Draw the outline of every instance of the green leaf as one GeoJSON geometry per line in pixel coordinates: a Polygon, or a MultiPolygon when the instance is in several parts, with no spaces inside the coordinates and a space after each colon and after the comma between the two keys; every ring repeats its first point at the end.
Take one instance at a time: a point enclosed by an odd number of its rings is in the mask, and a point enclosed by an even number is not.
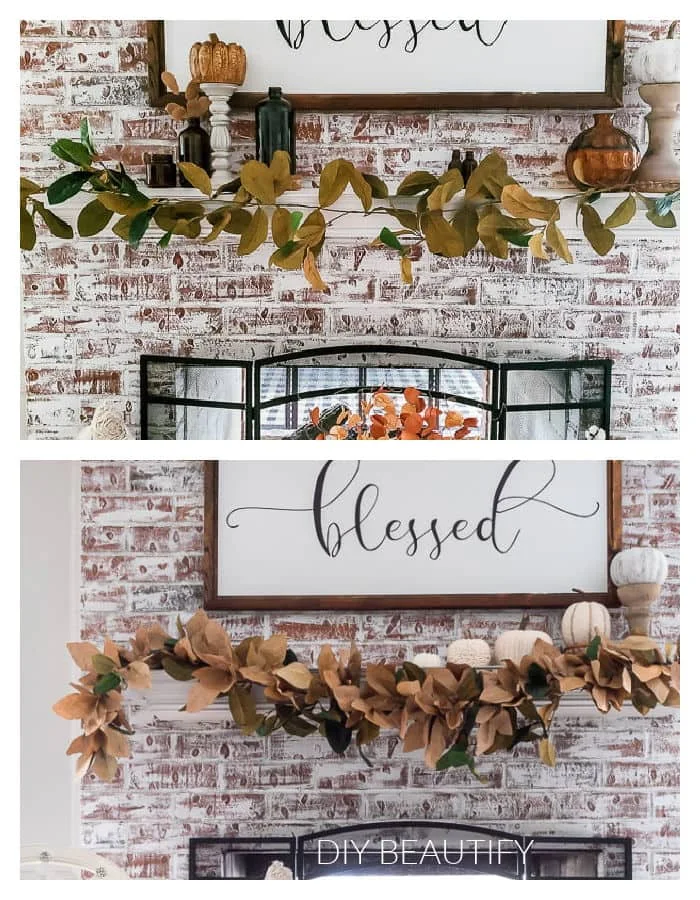
{"type": "Polygon", "coordinates": [[[292,215],[286,208],[278,207],[273,214],[271,224],[271,231],[273,240],[278,249],[284,246],[291,240],[292,232],[292,215]]]}
{"type": "Polygon", "coordinates": [[[452,225],[460,235],[464,242],[465,254],[473,249],[477,244],[479,240],[479,233],[478,229],[479,219],[476,209],[472,204],[465,203],[458,211],[452,220],[452,225]]]}
{"type": "Polygon", "coordinates": [[[329,207],[340,197],[345,190],[350,179],[350,174],[354,167],[347,160],[339,159],[330,162],[322,169],[319,180],[319,207],[329,207]]]}
{"type": "Polygon", "coordinates": [[[384,181],[375,175],[362,172],[361,175],[370,187],[372,197],[376,199],[386,199],[389,195],[389,191],[387,186],[384,181]]]}
{"type": "Polygon", "coordinates": [[[293,716],[293,717],[283,720],[282,725],[284,731],[291,735],[301,737],[305,737],[317,731],[317,726],[307,721],[299,716],[293,716]]]}
{"type": "Polygon", "coordinates": [[[594,660],[598,658],[599,649],[601,644],[601,637],[598,635],[596,635],[587,646],[585,654],[589,660],[594,660]]]}
{"type": "Polygon", "coordinates": [[[97,681],[93,689],[94,693],[97,695],[102,695],[121,686],[121,680],[119,676],[116,672],[109,672],[109,673],[102,675],[97,681]]]}
{"type": "Polygon", "coordinates": [[[274,265],[289,271],[301,268],[308,247],[305,243],[297,241],[290,241],[289,243],[275,251],[270,257],[269,261],[271,265],[274,265]]]}
{"type": "Polygon", "coordinates": [[[372,190],[370,184],[354,166],[350,166],[349,173],[349,179],[351,187],[353,191],[360,201],[365,212],[368,212],[372,206],[372,190]]]}
{"type": "Polygon", "coordinates": [[[345,727],[344,723],[345,719],[342,722],[326,721],[324,725],[324,734],[327,741],[332,750],[338,754],[344,754],[352,740],[352,730],[345,727]]]}
{"type": "Polygon", "coordinates": [[[464,242],[458,231],[445,219],[440,211],[429,211],[420,216],[420,227],[426,239],[427,245],[431,252],[447,257],[455,257],[464,255],[464,242]]]}
{"type": "Polygon", "coordinates": [[[256,727],[255,732],[259,737],[265,737],[274,731],[278,726],[278,719],[276,715],[273,714],[266,717],[262,717],[262,719],[256,727]]]}
{"type": "Polygon", "coordinates": [[[61,177],[48,186],[46,193],[49,204],[58,204],[75,195],[80,191],[83,186],[93,175],[89,172],[81,171],[73,172],[61,177]]]}
{"type": "Polygon", "coordinates": [[[401,196],[410,196],[427,191],[432,190],[438,183],[438,179],[432,173],[425,171],[417,171],[410,174],[404,178],[397,189],[397,194],[401,196]]]}
{"type": "Polygon", "coordinates": [[[379,235],[380,241],[390,248],[402,252],[404,249],[394,232],[384,226],[379,235]]]}
{"type": "Polygon", "coordinates": [[[44,192],[44,188],[32,181],[24,177],[20,177],[20,202],[24,203],[27,197],[33,194],[39,194],[44,192]]]}
{"type": "Polygon", "coordinates": [[[238,249],[238,255],[247,255],[251,253],[264,243],[267,237],[268,229],[268,219],[265,211],[262,206],[258,207],[249,224],[242,234],[238,249]]]}
{"type": "Polygon", "coordinates": [[[473,200],[479,198],[500,200],[503,188],[509,184],[515,184],[514,179],[508,175],[506,160],[497,152],[492,150],[479,164],[469,177],[465,189],[465,198],[473,200]]]}
{"type": "Polygon", "coordinates": [[[234,720],[239,727],[246,728],[256,726],[257,714],[256,705],[251,693],[248,689],[241,684],[236,684],[229,690],[228,695],[229,707],[234,720]]]}
{"type": "Polygon", "coordinates": [[[535,699],[545,699],[548,695],[548,690],[547,673],[542,667],[535,663],[531,663],[528,668],[527,675],[526,691],[535,699]]]}
{"type": "Polygon", "coordinates": [[[610,215],[606,219],[604,224],[606,228],[615,228],[629,223],[637,212],[637,205],[634,196],[630,194],[626,199],[622,201],[610,215]]]}
{"type": "MultiPolygon", "coordinates": [[[[554,220],[548,223],[545,232],[545,237],[548,244],[555,253],[562,259],[569,264],[573,263],[573,257],[570,251],[568,242],[554,220]]],[[[588,207],[593,213],[597,216],[592,207],[588,207]]],[[[614,234],[609,232],[612,236],[614,244],[614,234]]],[[[584,222],[585,220],[585,211],[584,213],[584,222]]]]}
{"type": "MultiPolygon", "coordinates": [[[[615,237],[614,232],[604,226],[597,211],[590,205],[584,204],[581,208],[584,235],[585,235],[590,244],[598,255],[605,256],[615,244],[615,237]]],[[[549,240],[549,234],[547,234],[547,240],[551,243],[549,240]]]]}
{"type": "Polygon", "coordinates": [[[81,119],[80,128],[80,138],[81,142],[91,155],[93,157],[97,154],[93,143],[90,125],[88,118],[81,119]]]}
{"type": "Polygon", "coordinates": [[[291,215],[291,230],[293,236],[301,224],[303,219],[304,215],[302,211],[296,210],[291,215]]]}
{"type": "Polygon", "coordinates": [[[187,663],[168,655],[162,655],[161,662],[164,671],[172,678],[179,681],[187,681],[193,678],[194,667],[187,663]]]}
{"type": "Polygon", "coordinates": [[[676,218],[665,200],[668,194],[663,197],[641,197],[647,209],[647,219],[658,228],[676,228],[676,218]],[[667,211],[662,213],[662,209],[667,209],[667,211]],[[661,206],[657,205],[661,202],[661,206]]]}
{"type": "Polygon", "coordinates": [[[426,675],[425,671],[420,667],[411,662],[403,662],[402,668],[408,679],[412,681],[418,681],[421,685],[425,682],[426,675]]]}
{"type": "Polygon", "coordinates": [[[240,177],[243,188],[252,196],[264,204],[273,204],[276,199],[276,195],[273,176],[269,168],[260,161],[251,160],[243,164],[240,171],[240,177]]]}
{"type": "Polygon", "coordinates": [[[57,237],[64,239],[71,239],[73,236],[73,228],[62,219],[49,210],[45,208],[42,203],[36,202],[35,207],[36,211],[42,218],[52,234],[57,237]]]}
{"type": "Polygon", "coordinates": [[[158,242],[158,246],[164,249],[168,246],[172,237],[172,231],[167,231],[160,239],[158,242]]]}
{"type": "Polygon", "coordinates": [[[154,216],[156,211],[156,207],[152,207],[143,211],[134,216],[129,227],[128,238],[130,246],[137,247],[147,230],[151,220],[154,216]]]}
{"type": "Polygon", "coordinates": [[[51,149],[54,154],[61,159],[83,168],[89,168],[93,161],[93,155],[84,144],[65,138],[58,140],[51,145],[51,149]]]}
{"type": "Polygon", "coordinates": [[[108,209],[101,203],[98,198],[89,202],[81,211],[78,217],[77,223],[78,233],[83,237],[95,235],[104,229],[110,221],[113,215],[112,211],[108,209]]]}
{"type": "Polygon", "coordinates": [[[513,229],[499,229],[499,234],[510,243],[522,247],[529,247],[530,235],[513,229]]]}
{"type": "Polygon", "coordinates": [[[116,222],[112,228],[112,232],[124,240],[128,242],[130,229],[133,217],[129,216],[123,216],[116,222]]]}
{"type": "Polygon", "coordinates": [[[229,221],[224,229],[227,233],[238,234],[242,234],[248,227],[252,219],[252,214],[246,210],[241,208],[232,208],[230,211],[231,215],[229,221]]]}
{"type": "Polygon", "coordinates": [[[103,654],[97,653],[92,658],[92,664],[97,674],[104,675],[114,671],[118,667],[114,660],[103,654]]]}
{"type": "Polygon", "coordinates": [[[179,162],[177,166],[189,184],[210,198],[212,192],[212,186],[210,178],[205,170],[193,163],[189,162],[179,162]]]}
{"type": "Polygon", "coordinates": [[[436,771],[443,771],[452,768],[457,768],[466,766],[479,781],[484,782],[487,780],[482,776],[480,776],[476,770],[474,757],[464,749],[453,747],[446,751],[437,761],[435,767],[436,771]]]}
{"type": "Polygon", "coordinates": [[[298,658],[296,654],[291,648],[287,648],[284,659],[282,665],[285,666],[298,661],[298,658]]]}
{"type": "Polygon", "coordinates": [[[32,216],[24,206],[20,206],[20,248],[23,250],[32,250],[36,243],[36,230],[32,216]]]}
{"type": "Polygon", "coordinates": [[[212,226],[211,230],[204,240],[205,243],[213,242],[221,233],[229,223],[231,218],[231,210],[224,207],[222,207],[211,212],[206,216],[207,220],[212,226]]]}

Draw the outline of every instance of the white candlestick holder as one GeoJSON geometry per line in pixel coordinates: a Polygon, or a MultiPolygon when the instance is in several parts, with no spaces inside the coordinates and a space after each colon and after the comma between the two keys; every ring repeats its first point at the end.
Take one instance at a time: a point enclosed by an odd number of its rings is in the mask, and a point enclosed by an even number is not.
{"type": "Polygon", "coordinates": [[[216,190],[225,184],[233,180],[233,175],[231,162],[232,148],[230,129],[231,116],[228,102],[230,98],[237,89],[238,85],[227,83],[214,83],[207,82],[200,85],[201,90],[211,99],[210,114],[211,127],[210,140],[212,151],[212,186],[216,190]]]}

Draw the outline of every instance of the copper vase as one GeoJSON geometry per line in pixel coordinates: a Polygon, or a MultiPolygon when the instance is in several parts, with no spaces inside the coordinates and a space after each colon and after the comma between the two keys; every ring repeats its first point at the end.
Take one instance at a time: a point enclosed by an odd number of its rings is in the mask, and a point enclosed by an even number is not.
{"type": "Polygon", "coordinates": [[[613,125],[611,113],[599,113],[594,115],[594,125],[580,133],[568,148],[565,159],[567,176],[581,191],[590,188],[607,188],[627,185],[632,179],[640,163],[641,154],[634,137],[613,125]]]}

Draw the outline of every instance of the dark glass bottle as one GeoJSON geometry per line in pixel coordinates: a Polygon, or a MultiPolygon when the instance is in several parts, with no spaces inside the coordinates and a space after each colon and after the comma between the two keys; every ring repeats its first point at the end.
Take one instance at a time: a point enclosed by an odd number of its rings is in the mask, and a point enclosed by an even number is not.
{"type": "Polygon", "coordinates": [[[455,169],[461,172],[462,167],[461,156],[460,150],[457,149],[452,151],[452,155],[451,160],[448,166],[448,171],[454,169],[455,169]]]}
{"type": "MultiPolygon", "coordinates": [[[[212,174],[211,163],[211,147],[209,135],[205,129],[201,126],[199,118],[187,119],[187,126],[178,134],[178,162],[191,162],[203,169],[210,175],[212,174]]],[[[191,186],[180,171],[179,174],[179,185],[187,188],[191,186]]]]}
{"type": "Polygon", "coordinates": [[[265,164],[269,165],[276,150],[282,150],[289,153],[291,173],[295,173],[296,168],[295,149],[295,113],[290,103],[282,95],[280,87],[269,87],[268,97],[257,104],[255,110],[256,132],[256,158],[265,164]]]}
{"type": "Polygon", "coordinates": [[[473,150],[465,150],[465,156],[461,166],[462,175],[465,185],[473,171],[477,168],[478,164],[473,150]]]}
{"type": "Polygon", "coordinates": [[[147,153],[143,155],[146,164],[147,184],[150,187],[161,188],[172,188],[176,187],[177,181],[177,168],[171,153],[164,154],[160,153],[151,154],[147,153]]]}

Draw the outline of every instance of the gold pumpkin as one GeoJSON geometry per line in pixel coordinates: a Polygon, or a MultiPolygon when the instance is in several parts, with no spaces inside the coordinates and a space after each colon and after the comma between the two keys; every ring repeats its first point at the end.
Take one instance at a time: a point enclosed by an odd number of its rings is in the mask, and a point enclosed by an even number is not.
{"type": "Polygon", "coordinates": [[[227,44],[219,39],[215,33],[209,35],[209,41],[199,42],[192,45],[189,56],[190,71],[193,79],[199,82],[242,84],[246,74],[246,55],[244,49],[236,43],[227,44]]]}

